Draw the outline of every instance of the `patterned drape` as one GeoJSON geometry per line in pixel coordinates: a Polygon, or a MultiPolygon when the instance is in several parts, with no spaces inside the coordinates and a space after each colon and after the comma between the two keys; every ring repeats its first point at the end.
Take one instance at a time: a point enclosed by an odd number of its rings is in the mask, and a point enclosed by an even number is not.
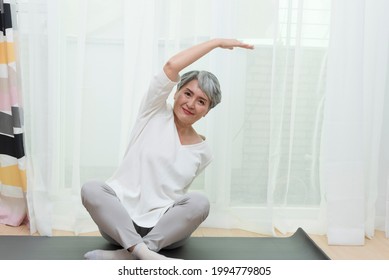
{"type": "Polygon", "coordinates": [[[18,91],[18,87],[16,55],[14,41],[15,34],[12,28],[11,6],[9,1],[0,0],[0,6],[1,10],[0,17],[0,223],[14,226],[18,226],[27,220],[27,210],[25,197],[27,184],[26,181],[26,162],[23,143],[23,132],[21,102],[20,95],[18,91]]]}

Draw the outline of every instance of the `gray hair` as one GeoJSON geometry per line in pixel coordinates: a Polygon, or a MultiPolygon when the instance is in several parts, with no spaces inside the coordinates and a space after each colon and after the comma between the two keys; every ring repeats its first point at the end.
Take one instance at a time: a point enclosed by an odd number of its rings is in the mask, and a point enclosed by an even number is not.
{"type": "Polygon", "coordinates": [[[195,71],[190,71],[182,75],[180,81],[177,86],[177,92],[185,85],[193,80],[197,80],[200,89],[206,94],[210,101],[209,109],[214,108],[217,104],[221,102],[221,91],[219,81],[215,75],[207,71],[201,71],[193,70],[195,71]]]}

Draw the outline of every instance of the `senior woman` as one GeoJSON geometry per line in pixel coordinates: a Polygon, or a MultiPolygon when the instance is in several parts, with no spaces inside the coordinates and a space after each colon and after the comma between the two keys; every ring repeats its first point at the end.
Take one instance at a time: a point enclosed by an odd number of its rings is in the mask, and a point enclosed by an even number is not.
{"type": "Polygon", "coordinates": [[[85,254],[85,259],[139,259],[158,260],[167,258],[158,252],[164,248],[175,248],[181,246],[207,217],[209,212],[209,200],[197,192],[186,192],[194,179],[212,161],[212,154],[205,138],[195,131],[193,124],[203,117],[222,100],[219,82],[214,75],[206,71],[191,71],[180,76],[180,71],[216,48],[232,49],[236,47],[250,49],[254,47],[234,39],[212,39],[184,50],[170,58],[159,73],[154,76],[140,106],[137,120],[131,134],[129,144],[123,159],[115,173],[106,182],[90,181],[83,185],[81,193],[83,204],[98,227],[103,237],[110,242],[124,248],[112,251],[102,250],[94,250],[85,254]],[[176,85],[177,89],[174,95],[174,105],[167,104],[167,98],[176,85]]]}

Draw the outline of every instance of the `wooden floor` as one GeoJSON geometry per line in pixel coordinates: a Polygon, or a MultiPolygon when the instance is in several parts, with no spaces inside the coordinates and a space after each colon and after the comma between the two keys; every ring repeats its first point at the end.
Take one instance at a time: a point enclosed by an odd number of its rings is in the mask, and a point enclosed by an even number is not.
{"type": "MultiPolygon", "coordinates": [[[[374,239],[367,239],[364,246],[328,246],[326,236],[314,235],[310,235],[313,241],[333,260],[389,260],[389,239],[385,237],[384,232],[376,231],[374,239]]],[[[210,228],[198,228],[193,234],[193,236],[202,237],[202,236],[231,237],[261,237],[262,235],[255,233],[237,229],[230,230],[210,228]]],[[[30,235],[28,228],[26,226],[12,227],[0,224],[0,235],[30,235]]],[[[71,232],[61,231],[54,231],[52,235],[59,236],[70,236],[75,235],[71,232]]],[[[100,234],[97,232],[91,232],[93,233],[80,234],[87,236],[96,236],[100,234]]]]}

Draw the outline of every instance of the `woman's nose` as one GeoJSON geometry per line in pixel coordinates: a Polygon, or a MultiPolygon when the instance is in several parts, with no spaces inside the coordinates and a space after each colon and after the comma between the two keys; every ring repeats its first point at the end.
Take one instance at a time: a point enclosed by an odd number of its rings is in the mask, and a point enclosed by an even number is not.
{"type": "Polygon", "coordinates": [[[195,100],[194,99],[190,99],[189,101],[188,99],[187,105],[188,103],[188,107],[193,108],[195,103],[195,100]]]}

